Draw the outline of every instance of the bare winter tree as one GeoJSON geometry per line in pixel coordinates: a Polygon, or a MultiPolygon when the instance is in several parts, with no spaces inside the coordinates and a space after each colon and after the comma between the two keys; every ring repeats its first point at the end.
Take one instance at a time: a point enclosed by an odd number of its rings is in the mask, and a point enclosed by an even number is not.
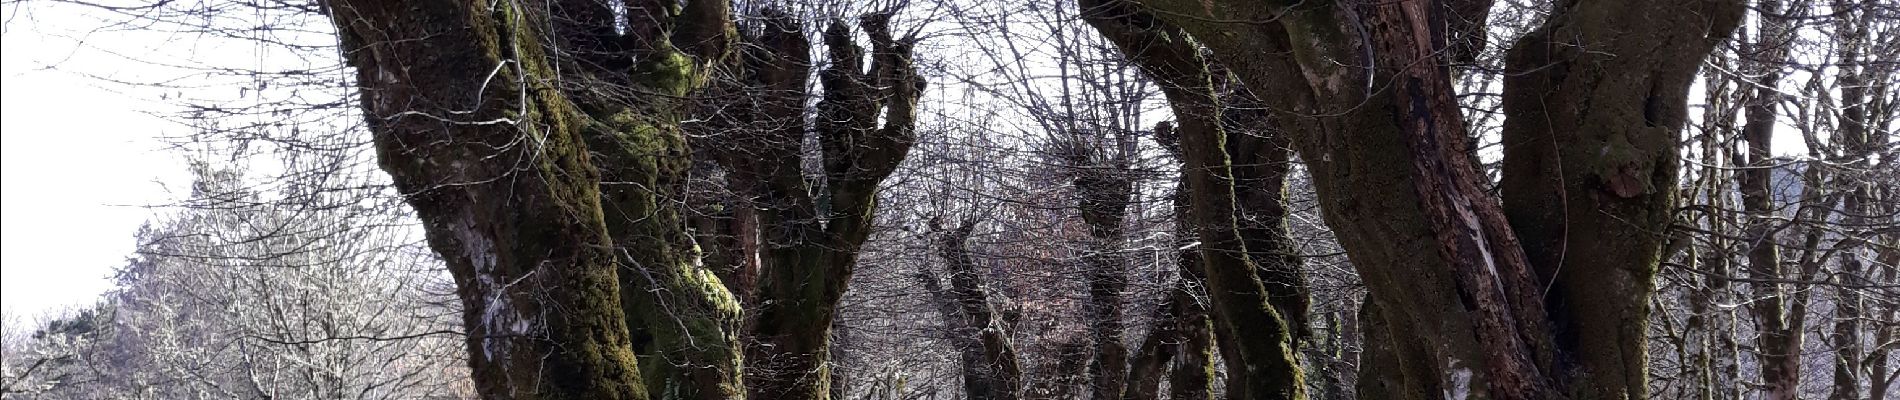
{"type": "Polygon", "coordinates": [[[1900,8],[1876,1],[1235,1],[1129,0],[732,2],[728,1],[52,1],[30,7],[76,11],[101,23],[79,43],[174,75],[140,80],[100,74],[101,82],[151,97],[192,133],[168,139],[207,161],[190,196],[139,234],[142,247],[98,306],[5,333],[0,392],[5,398],[923,399],[1426,399],[1887,399],[1900,375],[1899,121],[1900,8]],[[140,52],[118,35],[171,37],[140,52]],[[246,49],[186,54],[165,48],[246,49]]]}
{"type": "Polygon", "coordinates": [[[434,261],[396,221],[406,216],[347,193],[322,196],[337,203],[285,207],[250,189],[239,172],[199,165],[188,208],[141,231],[139,254],[117,273],[117,288],[93,308],[44,325],[23,348],[9,349],[7,361],[29,363],[17,369],[10,364],[7,398],[38,399],[228,397],[237,398],[358,399],[464,398],[472,394],[457,341],[458,330],[434,261]]]}

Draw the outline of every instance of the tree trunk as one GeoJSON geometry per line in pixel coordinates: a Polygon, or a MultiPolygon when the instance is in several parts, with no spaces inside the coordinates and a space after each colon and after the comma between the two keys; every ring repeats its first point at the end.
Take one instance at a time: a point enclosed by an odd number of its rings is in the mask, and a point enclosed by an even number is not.
{"type": "Polygon", "coordinates": [[[1083,16],[1156,82],[1161,82],[1161,88],[1181,126],[1177,131],[1168,125],[1154,129],[1157,136],[1169,135],[1178,138],[1188,193],[1188,213],[1207,274],[1208,298],[1228,328],[1221,333],[1231,336],[1242,361],[1227,366],[1228,372],[1245,374],[1245,387],[1229,387],[1228,391],[1243,391],[1248,398],[1305,398],[1305,379],[1293,349],[1297,339],[1269,295],[1248,254],[1235,214],[1235,179],[1227,156],[1226,131],[1222,125],[1222,108],[1206,63],[1181,33],[1136,4],[1116,2],[1082,2],[1083,16]]]}
{"type": "Polygon", "coordinates": [[[1782,65],[1788,57],[1791,34],[1788,24],[1770,15],[1783,13],[1781,1],[1763,1],[1757,5],[1763,20],[1761,29],[1742,55],[1741,64],[1745,70],[1758,74],[1750,83],[1754,89],[1746,100],[1742,135],[1746,142],[1749,167],[1739,173],[1742,204],[1747,217],[1743,234],[1748,240],[1749,277],[1759,281],[1751,283],[1756,300],[1750,303],[1758,331],[1759,367],[1768,400],[1791,400],[1796,398],[1800,382],[1800,355],[1803,336],[1802,316],[1791,311],[1793,287],[1772,281],[1787,279],[1794,275],[1783,266],[1777,232],[1781,229],[1775,219],[1774,177],[1776,169],[1771,147],[1779,97],[1778,84],[1782,65]]]}
{"type": "Polygon", "coordinates": [[[1515,45],[1505,89],[1504,205],[1479,192],[1443,59],[1447,24],[1473,20],[1433,14],[1480,7],[1439,7],[1415,0],[1352,7],[1326,2],[1270,2],[1266,6],[1230,1],[1144,0],[1158,15],[1191,33],[1240,78],[1270,109],[1312,122],[1318,129],[1293,130],[1296,146],[1314,177],[1322,210],[1386,318],[1398,343],[1426,342],[1427,355],[1398,355],[1437,365],[1446,389],[1465,384],[1494,398],[1644,398],[1645,307],[1674,200],[1677,131],[1684,123],[1686,90],[1703,56],[1735,26],[1742,10],[1739,1],[1646,2],[1566,2],[1542,26],[1515,45]]]}
{"type": "Polygon", "coordinates": [[[1214,334],[1213,325],[1205,306],[1197,302],[1191,306],[1191,311],[1180,318],[1182,343],[1177,348],[1178,352],[1169,379],[1169,399],[1214,400],[1213,382],[1215,367],[1214,359],[1215,349],[1213,344],[1214,334]]]}
{"type": "MultiPolygon", "coordinates": [[[[643,99],[627,109],[602,108],[598,97],[575,95],[590,85],[632,84],[657,93],[684,94],[698,75],[692,61],[659,35],[639,36],[668,25],[686,29],[728,23],[722,2],[692,2],[678,17],[687,24],[637,19],[624,42],[612,29],[611,9],[579,3],[550,4],[546,10],[500,2],[492,5],[336,1],[328,5],[357,78],[380,162],[424,222],[431,245],[448,264],[462,300],[476,391],[491,399],[644,399],[649,389],[721,398],[736,392],[738,359],[730,328],[738,310],[716,278],[693,266],[695,255],[675,210],[662,206],[681,181],[685,156],[675,110],[667,100],[643,99]],[[541,23],[556,15],[552,36],[577,50],[553,55],[542,49],[541,23]],[[573,80],[556,74],[553,65],[592,66],[578,71],[617,71],[573,80]],[[599,59],[639,59],[625,69],[597,69],[599,59]],[[640,182],[653,190],[629,191],[617,182],[640,182]],[[612,57],[608,50],[629,52],[635,57],[612,57]],[[636,221],[624,217],[629,214],[657,216],[636,221]],[[613,48],[606,43],[632,43],[634,48],[613,48]],[[653,361],[637,365],[635,351],[653,361]]],[[[701,57],[716,58],[721,51],[719,36],[682,33],[674,39],[694,41],[701,57]]]]}
{"type": "Polygon", "coordinates": [[[1181,127],[1177,130],[1164,124],[1156,129],[1156,135],[1178,137],[1188,198],[1188,220],[1201,243],[1197,246],[1207,275],[1207,287],[1214,310],[1230,325],[1222,334],[1231,335],[1242,362],[1229,364],[1230,374],[1244,374],[1244,388],[1228,388],[1258,399],[1299,399],[1305,397],[1304,377],[1294,350],[1296,340],[1285,318],[1276,310],[1247,253],[1236,215],[1236,190],[1221,117],[1221,106],[1204,60],[1180,32],[1133,3],[1119,0],[1080,2],[1084,18],[1112,42],[1149,76],[1159,82],[1181,127]]]}
{"type": "Polygon", "coordinates": [[[912,140],[916,102],[924,84],[910,63],[912,38],[895,39],[888,28],[890,14],[870,14],[859,21],[873,43],[871,69],[863,70],[865,51],[854,43],[850,29],[841,22],[833,22],[823,34],[831,65],[819,74],[824,93],[817,107],[815,127],[824,173],[818,188],[803,175],[806,85],[811,65],[801,23],[783,12],[767,11],[764,27],[746,52],[746,83],[766,94],[746,97],[761,103],[732,117],[747,127],[710,140],[716,145],[747,146],[757,152],[729,152],[722,161],[741,193],[753,194],[762,238],[759,282],[755,292],[758,309],[752,322],[745,362],[749,396],[764,399],[824,399],[830,395],[828,366],[831,322],[862,245],[870,235],[877,185],[892,173],[908,153],[912,140]]]}
{"type": "MultiPolygon", "coordinates": [[[[1171,399],[1212,400],[1214,395],[1216,326],[1206,301],[1206,272],[1198,250],[1194,245],[1198,241],[1194,235],[1188,209],[1185,174],[1178,181],[1173,198],[1177,240],[1178,283],[1172,296],[1175,302],[1174,334],[1181,342],[1174,346],[1176,352],[1174,366],[1169,378],[1171,399]]],[[[1176,157],[1181,158],[1178,138],[1157,136],[1158,141],[1176,157]]],[[[1230,391],[1242,385],[1231,384],[1241,381],[1230,381],[1230,391]]],[[[1236,354],[1232,360],[1240,360],[1236,354]]]]}
{"type": "Polygon", "coordinates": [[[944,231],[933,225],[933,229],[942,235],[937,245],[938,254],[945,259],[952,288],[947,292],[939,289],[936,277],[924,276],[924,282],[927,290],[940,295],[942,309],[952,340],[960,349],[965,397],[974,400],[1012,400],[1020,398],[1022,371],[1008,333],[990,301],[988,291],[974,260],[970,256],[966,243],[975,225],[975,221],[965,221],[962,226],[944,231]]]}
{"type": "MultiPolygon", "coordinates": [[[[1900,380],[1900,371],[1894,368],[1900,361],[1895,359],[1895,345],[1900,342],[1900,324],[1889,323],[1875,329],[1873,333],[1873,343],[1879,344],[1873,349],[1869,350],[1861,363],[1870,366],[1866,372],[1869,383],[1868,394],[1870,399],[1884,399],[1891,398],[1891,389],[1896,380],[1900,380]]],[[[1900,282],[1900,239],[1894,235],[1888,235],[1876,257],[1877,263],[1882,265],[1881,281],[1889,283],[1900,282]]],[[[1879,313],[1887,321],[1900,320],[1900,302],[1887,302],[1879,313]]]]}
{"type": "MultiPolygon", "coordinates": [[[[1438,398],[1448,392],[1442,387],[1445,383],[1436,363],[1429,362],[1430,353],[1421,342],[1401,339],[1411,337],[1409,332],[1394,331],[1403,327],[1389,324],[1381,305],[1367,297],[1361,308],[1359,318],[1362,324],[1363,338],[1362,346],[1364,350],[1360,354],[1359,379],[1355,386],[1357,397],[1364,399],[1425,399],[1438,398]]],[[[1469,394],[1469,381],[1465,381],[1465,392],[1469,394]]]]}
{"type": "Polygon", "coordinates": [[[1311,294],[1303,275],[1303,260],[1289,232],[1285,190],[1288,175],[1291,171],[1293,151],[1289,135],[1282,129],[1299,126],[1291,121],[1276,118],[1248,91],[1237,82],[1231,82],[1225,70],[1218,70],[1213,73],[1222,103],[1221,120],[1228,134],[1225,148],[1232,159],[1239,231],[1250,259],[1256,266],[1256,274],[1265,287],[1269,301],[1286,320],[1296,339],[1305,339],[1310,331],[1308,311],[1311,294]]]}
{"type": "MultiPolygon", "coordinates": [[[[1894,310],[1900,307],[1890,301],[1883,307],[1876,301],[1870,302],[1864,291],[1873,285],[1893,283],[1896,262],[1900,262],[1900,250],[1895,250],[1891,233],[1883,241],[1880,234],[1854,234],[1835,247],[1843,251],[1835,292],[1834,348],[1836,353],[1832,399],[1847,400],[1861,398],[1862,380],[1866,380],[1870,399],[1885,399],[1893,378],[1887,355],[1894,345],[1894,310]],[[1868,330],[1866,321],[1886,321],[1868,330]]],[[[1891,215],[1895,210],[1891,198],[1883,202],[1879,184],[1855,182],[1876,167],[1871,160],[1885,141],[1879,137],[1879,104],[1892,104],[1891,79],[1869,79],[1870,65],[1878,62],[1869,47],[1874,13],[1837,0],[1829,5],[1844,14],[1835,21],[1836,34],[1842,41],[1833,55],[1841,66],[1838,81],[1841,110],[1836,129],[1830,137],[1848,162],[1844,165],[1826,164],[1827,169],[1835,169],[1836,186],[1846,189],[1841,218],[1842,226],[1871,226],[1877,215],[1891,215]]]]}
{"type": "MultiPolygon", "coordinates": [[[[1074,183],[1080,202],[1078,209],[1089,230],[1088,252],[1083,258],[1087,266],[1088,300],[1086,307],[1094,354],[1090,362],[1092,399],[1120,399],[1128,380],[1128,350],[1126,346],[1122,295],[1127,286],[1127,260],[1123,254],[1126,243],[1126,210],[1132,199],[1133,193],[1129,175],[1128,155],[1119,148],[1111,155],[1084,140],[1077,139],[1064,145],[1062,152],[1074,177],[1074,183]]],[[[1130,138],[1127,132],[1116,132],[1116,139],[1130,138]]]]}
{"type": "Polygon", "coordinates": [[[1185,316],[1195,300],[1189,292],[1188,281],[1184,278],[1177,281],[1152,318],[1151,328],[1132,358],[1128,362],[1128,383],[1121,399],[1130,400],[1154,400],[1160,397],[1160,384],[1167,375],[1169,363],[1180,350],[1184,340],[1183,331],[1189,322],[1185,316]]]}

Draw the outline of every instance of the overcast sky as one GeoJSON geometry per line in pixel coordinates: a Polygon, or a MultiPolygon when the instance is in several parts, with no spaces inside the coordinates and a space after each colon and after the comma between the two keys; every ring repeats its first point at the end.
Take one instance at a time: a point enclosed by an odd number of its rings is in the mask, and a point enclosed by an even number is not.
{"type": "Polygon", "coordinates": [[[139,112],[155,106],[103,88],[97,80],[79,73],[109,73],[125,63],[95,51],[80,50],[60,26],[74,18],[40,9],[25,15],[8,5],[0,13],[7,21],[0,48],[0,158],[0,306],[10,315],[27,318],[76,304],[87,304],[110,287],[109,275],[134,250],[134,232],[152,213],[144,205],[164,203],[173,198],[159,181],[179,189],[188,176],[181,156],[162,150],[158,135],[177,135],[182,127],[139,112]]]}

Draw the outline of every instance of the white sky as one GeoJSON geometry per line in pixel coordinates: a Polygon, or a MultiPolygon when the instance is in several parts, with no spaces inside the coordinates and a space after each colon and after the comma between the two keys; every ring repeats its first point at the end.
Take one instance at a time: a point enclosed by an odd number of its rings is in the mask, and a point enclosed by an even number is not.
{"type": "Polygon", "coordinates": [[[158,136],[179,134],[185,128],[142,113],[154,105],[102,88],[97,80],[68,71],[111,72],[124,63],[94,52],[77,51],[73,39],[44,33],[66,16],[38,12],[23,16],[8,7],[0,10],[0,17],[8,20],[0,40],[0,306],[8,315],[30,319],[47,312],[88,303],[112,286],[108,277],[134,249],[134,233],[153,211],[141,206],[164,203],[173,198],[159,182],[169,182],[173,188],[188,188],[189,175],[179,154],[162,150],[158,136]]]}

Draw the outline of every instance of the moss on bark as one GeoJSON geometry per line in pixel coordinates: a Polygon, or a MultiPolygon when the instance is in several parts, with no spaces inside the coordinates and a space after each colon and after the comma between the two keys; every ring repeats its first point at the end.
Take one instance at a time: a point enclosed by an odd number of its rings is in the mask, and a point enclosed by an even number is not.
{"type": "MultiPolygon", "coordinates": [[[[1471,376],[1470,385],[1522,396],[1524,391],[1503,388],[1521,380],[1507,353],[1522,352],[1539,368],[1530,379],[1548,379],[1572,398],[1642,398],[1643,304],[1649,291],[1670,204],[1669,191],[1651,190],[1674,185],[1674,131],[1681,127],[1682,91],[1709,44],[1727,34],[1739,9],[1736,1],[1564,3],[1543,30],[1518,43],[1518,54],[1563,53],[1511,62],[1524,68],[1506,82],[1505,199],[1501,215],[1487,198],[1466,199],[1481,222],[1480,237],[1494,260],[1472,260],[1467,235],[1448,237],[1444,216],[1426,206],[1441,193],[1416,184],[1433,176],[1425,172],[1455,170],[1465,152],[1424,141],[1413,118],[1440,111],[1435,121],[1454,122],[1456,111],[1416,106],[1430,95],[1432,75],[1409,69],[1435,63],[1391,63],[1416,51],[1434,55],[1443,42],[1404,46],[1406,25],[1422,20],[1423,2],[1402,1],[1355,8],[1328,2],[1284,2],[1265,7],[1233,1],[1144,0],[1204,44],[1224,63],[1272,109],[1309,123],[1316,129],[1294,131],[1296,145],[1313,174],[1323,213],[1371,291],[1372,301],[1387,306],[1384,322],[1400,327],[1392,341],[1430,343],[1425,353],[1400,352],[1399,358],[1430,363],[1442,371],[1457,365],[1489,365],[1471,376]],[[1478,261],[1502,267],[1503,303],[1473,299],[1475,294],[1496,293],[1468,275],[1478,261]],[[1539,283],[1555,280],[1558,292],[1546,306],[1539,283]],[[1413,82],[1422,82],[1421,91],[1394,91],[1413,82]],[[1528,344],[1528,350],[1510,350],[1513,339],[1528,344]],[[1514,330],[1498,325],[1500,320],[1525,325],[1514,330]],[[1525,265],[1535,273],[1522,273],[1506,267],[1525,265]],[[1451,170],[1431,165],[1451,159],[1451,170]],[[1679,51],[1654,51],[1658,45],[1679,51]]],[[[1456,189],[1472,178],[1455,178],[1435,187],[1456,189]]]]}
{"type": "Polygon", "coordinates": [[[441,254],[456,282],[463,304],[472,372],[478,393],[493,399],[643,399],[648,396],[637,369],[621,310],[613,259],[597,193],[598,175],[581,140],[581,116],[559,92],[546,87],[548,60],[538,47],[533,26],[520,24],[534,14],[508,3],[489,8],[455,4],[344,2],[330,7],[362,89],[362,100],[381,164],[422,219],[432,248],[441,254]]]}

